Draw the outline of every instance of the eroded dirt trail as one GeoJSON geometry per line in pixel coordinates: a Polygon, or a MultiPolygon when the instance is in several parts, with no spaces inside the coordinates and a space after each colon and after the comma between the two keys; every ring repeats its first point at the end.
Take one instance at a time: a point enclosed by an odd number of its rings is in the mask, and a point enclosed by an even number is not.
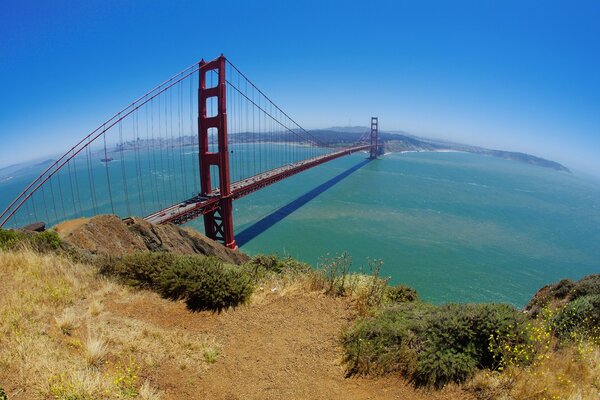
{"type": "Polygon", "coordinates": [[[242,307],[219,316],[213,332],[220,340],[223,346],[218,360],[197,385],[196,399],[359,399],[426,399],[439,398],[449,399],[468,398],[465,393],[447,390],[443,392],[417,392],[403,381],[392,378],[377,379],[361,378],[345,378],[339,339],[340,331],[350,323],[351,310],[347,300],[328,297],[313,293],[288,296],[272,296],[263,303],[242,307]]]}

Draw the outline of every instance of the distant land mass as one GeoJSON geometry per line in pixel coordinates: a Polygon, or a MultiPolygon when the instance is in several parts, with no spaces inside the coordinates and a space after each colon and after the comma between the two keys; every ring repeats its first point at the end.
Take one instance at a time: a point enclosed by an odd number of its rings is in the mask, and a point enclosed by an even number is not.
{"type": "MultiPolygon", "coordinates": [[[[524,153],[490,149],[469,145],[422,138],[415,136],[403,131],[389,131],[391,132],[380,131],[379,136],[385,147],[385,151],[389,152],[424,151],[456,151],[487,155],[520,162],[566,172],[571,173],[569,169],[560,163],[524,153]]],[[[345,144],[355,142],[370,132],[370,128],[357,126],[351,127],[335,127],[308,131],[317,139],[328,144],[345,144]]]]}
{"type": "MultiPolygon", "coordinates": [[[[452,151],[458,151],[492,156],[571,173],[568,168],[557,162],[545,159],[524,153],[489,149],[481,147],[418,137],[403,131],[380,131],[379,136],[386,152],[452,151]]],[[[323,129],[308,130],[308,133],[321,143],[330,147],[345,146],[355,143],[362,138],[368,138],[370,128],[359,126],[335,127],[323,129]]],[[[123,151],[128,151],[134,149],[189,146],[195,146],[196,138],[190,134],[179,138],[154,140],[140,138],[117,144],[112,144],[107,154],[113,155],[123,151]]],[[[50,165],[55,160],[40,158],[35,160],[11,165],[0,169],[0,184],[12,179],[13,175],[50,165]]],[[[287,133],[266,133],[241,132],[237,133],[231,133],[229,139],[231,143],[245,143],[267,141],[283,142],[289,140],[287,133]]],[[[103,151],[97,150],[92,153],[94,157],[104,157],[103,151]]]]}

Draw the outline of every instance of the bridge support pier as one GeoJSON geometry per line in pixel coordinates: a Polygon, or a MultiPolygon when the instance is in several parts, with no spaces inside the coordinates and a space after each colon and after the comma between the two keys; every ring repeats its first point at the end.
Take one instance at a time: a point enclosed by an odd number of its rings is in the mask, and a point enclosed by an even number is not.
{"type": "Polygon", "coordinates": [[[230,190],[229,154],[228,150],[227,129],[226,94],[225,66],[227,62],[222,54],[220,57],[207,63],[203,59],[199,65],[198,111],[199,159],[201,195],[208,197],[220,197],[219,206],[215,209],[204,215],[205,234],[210,238],[219,241],[229,248],[236,249],[237,247],[234,236],[232,210],[232,200],[230,190]],[[219,174],[219,189],[213,191],[210,171],[212,166],[217,166],[219,174]],[[218,84],[213,87],[207,87],[206,74],[215,70],[218,74],[218,84]],[[217,108],[217,115],[207,116],[207,100],[216,98],[217,108]],[[217,141],[217,147],[209,148],[209,132],[212,128],[212,135],[216,135],[217,141]]]}

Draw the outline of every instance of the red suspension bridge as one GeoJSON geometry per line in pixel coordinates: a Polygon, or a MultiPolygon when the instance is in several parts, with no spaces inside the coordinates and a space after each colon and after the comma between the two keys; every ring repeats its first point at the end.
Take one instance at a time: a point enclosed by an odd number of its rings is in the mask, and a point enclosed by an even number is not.
{"type": "Polygon", "coordinates": [[[223,55],[212,61],[195,64],[164,82],[129,105],[86,136],[51,164],[18,195],[0,215],[0,227],[22,227],[41,220],[51,225],[69,219],[107,213],[122,215],[146,215],[145,219],[156,224],[171,223],[182,224],[202,215],[206,235],[231,248],[236,248],[232,212],[233,201],[293,175],[337,158],[365,150],[371,159],[376,158],[381,150],[378,138],[378,121],[376,117],[371,118],[371,129],[353,143],[334,146],[324,143],[302,127],[273,102],[223,55]]]}

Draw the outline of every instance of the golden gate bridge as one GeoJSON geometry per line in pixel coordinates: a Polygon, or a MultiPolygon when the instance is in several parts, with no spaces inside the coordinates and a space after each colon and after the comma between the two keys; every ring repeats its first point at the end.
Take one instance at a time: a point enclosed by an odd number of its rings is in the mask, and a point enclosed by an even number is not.
{"type": "Polygon", "coordinates": [[[378,118],[371,117],[371,128],[354,143],[335,146],[324,143],[302,127],[279,107],[226,58],[222,55],[209,63],[203,60],[180,72],[137,99],[86,136],[51,164],[18,195],[0,215],[0,227],[18,228],[43,220],[47,223],[54,224],[70,219],[106,213],[129,216],[144,215],[146,220],[155,224],[173,223],[182,224],[202,215],[206,235],[230,248],[236,248],[232,211],[233,201],[286,178],[329,161],[360,151],[368,151],[370,159],[375,159],[381,151],[378,135],[378,118]]]}

